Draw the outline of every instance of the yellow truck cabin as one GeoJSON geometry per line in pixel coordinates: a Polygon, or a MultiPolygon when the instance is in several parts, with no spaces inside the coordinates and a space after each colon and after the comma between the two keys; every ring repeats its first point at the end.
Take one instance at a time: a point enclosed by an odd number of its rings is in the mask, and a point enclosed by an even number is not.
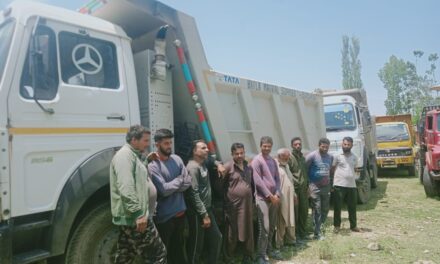
{"type": "Polygon", "coordinates": [[[401,168],[407,169],[409,175],[415,175],[415,161],[414,140],[414,133],[411,121],[411,114],[401,114],[403,115],[381,116],[376,116],[376,133],[378,154],[377,159],[378,168],[382,169],[401,168]]]}

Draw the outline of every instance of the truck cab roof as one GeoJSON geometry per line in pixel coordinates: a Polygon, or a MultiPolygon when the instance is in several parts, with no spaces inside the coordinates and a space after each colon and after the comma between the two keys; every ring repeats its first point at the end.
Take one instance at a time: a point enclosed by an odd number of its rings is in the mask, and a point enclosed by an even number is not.
{"type": "Polygon", "coordinates": [[[430,111],[425,114],[427,115],[432,115],[439,114],[440,113],[440,109],[433,109],[435,110],[430,110],[430,111]]]}
{"type": "Polygon", "coordinates": [[[5,9],[4,14],[8,17],[14,17],[19,24],[25,25],[28,23],[29,19],[37,17],[48,19],[70,24],[74,21],[75,26],[81,27],[85,29],[90,29],[111,35],[115,35],[119,37],[128,38],[127,35],[121,27],[99,18],[79,13],[75,11],[65,9],[33,1],[14,1],[5,9]]]}

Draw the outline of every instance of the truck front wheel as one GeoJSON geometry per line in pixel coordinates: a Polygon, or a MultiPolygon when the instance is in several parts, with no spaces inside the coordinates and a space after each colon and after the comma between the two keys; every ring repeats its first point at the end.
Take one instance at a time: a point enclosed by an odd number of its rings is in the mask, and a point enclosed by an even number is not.
{"type": "Polygon", "coordinates": [[[118,233],[117,228],[112,224],[111,217],[110,203],[104,203],[94,208],[82,219],[71,237],[66,253],[65,263],[70,264],[84,264],[113,263],[118,233]]]}
{"type": "Polygon", "coordinates": [[[412,165],[412,166],[407,168],[408,174],[408,176],[413,177],[417,176],[416,171],[416,165],[412,165]]]}
{"type": "Polygon", "coordinates": [[[372,174],[370,178],[371,178],[371,188],[375,188],[377,187],[378,175],[379,171],[378,173],[378,168],[377,163],[373,163],[371,167],[371,174],[372,174]]]}
{"type": "Polygon", "coordinates": [[[359,204],[363,204],[367,203],[370,197],[371,191],[371,183],[369,170],[365,166],[364,170],[361,173],[364,175],[361,175],[360,179],[357,183],[358,198],[358,202],[359,204]]]}
{"type": "Polygon", "coordinates": [[[422,161],[419,157],[416,161],[416,165],[417,177],[418,177],[421,184],[423,184],[423,178],[424,170],[424,166],[422,165],[422,161]]]}
{"type": "Polygon", "coordinates": [[[428,197],[432,197],[439,196],[440,194],[440,183],[437,182],[432,180],[429,174],[429,171],[426,165],[423,171],[423,184],[426,196],[428,197]]]}

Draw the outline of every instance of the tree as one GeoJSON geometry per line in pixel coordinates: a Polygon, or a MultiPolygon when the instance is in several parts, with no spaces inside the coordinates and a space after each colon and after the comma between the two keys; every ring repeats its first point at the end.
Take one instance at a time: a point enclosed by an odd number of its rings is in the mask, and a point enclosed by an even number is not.
{"type": "Polygon", "coordinates": [[[415,64],[399,59],[394,55],[389,58],[389,60],[379,72],[379,77],[387,91],[387,99],[385,100],[385,104],[387,115],[392,115],[408,113],[413,109],[414,104],[419,96],[417,92],[419,84],[419,77],[417,74],[415,64]]]}
{"type": "MultiPolygon", "coordinates": [[[[385,101],[387,115],[410,113],[415,117],[414,121],[417,121],[421,111],[425,105],[438,103],[439,99],[433,97],[430,89],[436,82],[435,75],[435,71],[437,68],[436,63],[438,59],[438,55],[434,53],[429,55],[428,60],[430,64],[430,67],[423,76],[418,74],[416,64],[411,62],[400,59],[395,56],[391,56],[388,61],[379,72],[379,77],[383,83],[384,87],[387,91],[387,98],[385,101]]],[[[423,51],[414,51],[413,53],[416,58],[416,61],[422,57],[424,53],[423,51]]]]}
{"type": "Polygon", "coordinates": [[[418,58],[419,60],[424,54],[424,52],[420,50],[414,50],[413,52],[413,56],[414,55],[416,59],[415,62],[415,66],[417,67],[418,58]]]}
{"type": "Polygon", "coordinates": [[[363,88],[363,84],[361,78],[361,63],[359,58],[360,48],[360,42],[358,38],[354,37],[351,38],[351,45],[350,42],[350,38],[345,35],[342,38],[342,48],[341,52],[342,56],[342,85],[344,89],[363,88]]]}

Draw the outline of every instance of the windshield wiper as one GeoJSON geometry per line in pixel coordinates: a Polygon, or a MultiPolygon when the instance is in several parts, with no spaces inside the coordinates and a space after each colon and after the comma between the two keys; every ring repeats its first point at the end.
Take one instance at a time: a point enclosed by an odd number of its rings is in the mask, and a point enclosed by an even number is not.
{"type": "Polygon", "coordinates": [[[345,129],[342,127],[329,127],[325,129],[327,130],[325,131],[340,131],[345,129]]]}
{"type": "Polygon", "coordinates": [[[403,138],[404,136],[408,137],[408,134],[406,133],[402,133],[398,134],[388,139],[390,140],[394,140],[398,138],[404,139],[403,138]]]}

